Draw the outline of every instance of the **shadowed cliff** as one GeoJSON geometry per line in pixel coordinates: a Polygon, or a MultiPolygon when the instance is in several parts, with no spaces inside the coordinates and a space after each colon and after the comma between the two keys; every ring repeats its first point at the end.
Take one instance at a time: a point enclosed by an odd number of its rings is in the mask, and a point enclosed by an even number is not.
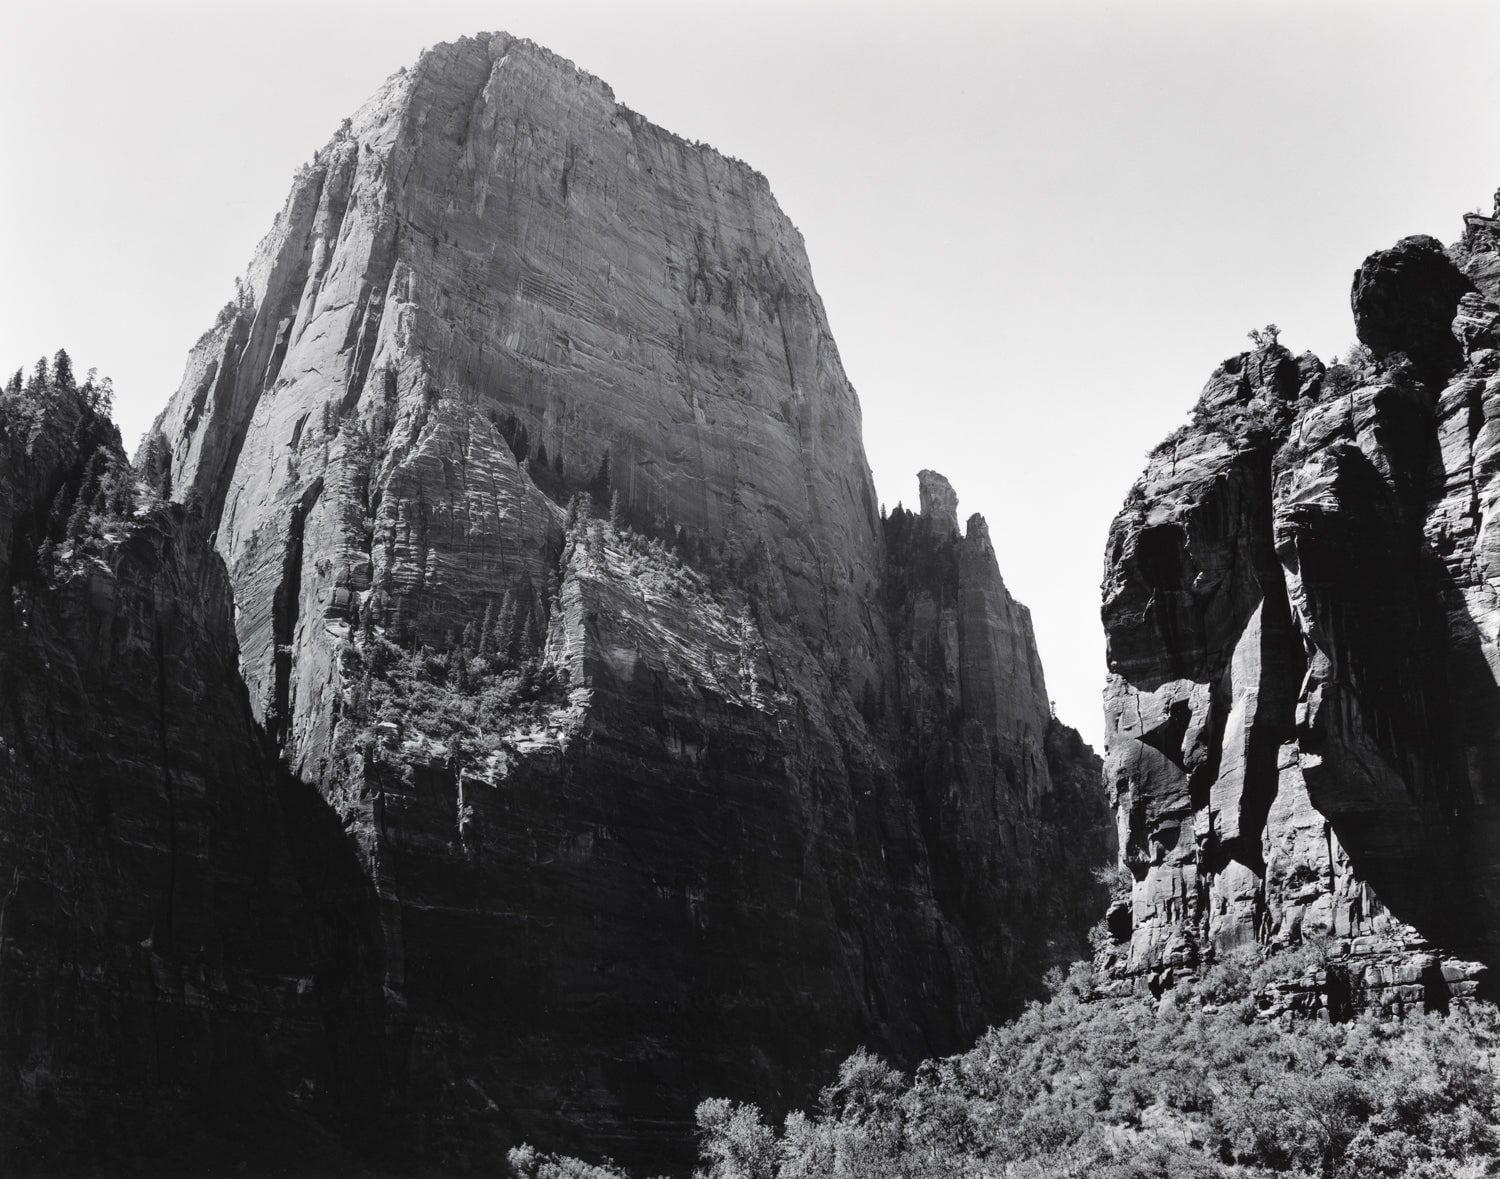
{"type": "Polygon", "coordinates": [[[1490,507],[1496,495],[1491,419],[1497,386],[1496,221],[1471,214],[1463,240],[1446,250],[1432,238],[1412,237],[1368,257],[1354,277],[1352,303],[1360,344],[1341,365],[1290,356],[1269,328],[1254,350],[1226,361],[1206,386],[1191,423],[1158,446],[1110,531],[1103,593],[1110,662],[1107,775],[1134,889],[1117,903],[1115,968],[1160,988],[1242,944],[1284,945],[1332,936],[1339,961],[1304,1000],[1312,1007],[1446,1008],[1450,996],[1472,994],[1500,950],[1500,848],[1494,832],[1498,690],[1490,507]]]}
{"type": "MultiPolygon", "coordinates": [[[[305,1046],[269,1040],[315,1125],[348,1131],[386,1166],[490,1170],[520,1138],[659,1167],[690,1159],[693,1106],[722,1092],[778,1109],[811,1099],[833,1063],[862,1043],[909,1062],[959,1048],[1039,992],[1047,968],[1079,957],[1104,901],[1091,871],[1114,854],[1096,757],[1052,715],[1027,612],[1005,590],[982,517],[958,535],[956,496],[940,475],[921,473],[923,512],[879,512],[860,438],[860,410],[831,338],[800,239],[758,172],[663,131],[615,102],[607,86],[527,41],[487,34],[435,48],[387,82],[304,167],[232,299],[190,353],[183,381],[141,451],[142,475],[163,499],[148,518],[191,530],[171,547],[207,588],[188,592],[213,643],[165,650],[153,683],[178,691],[209,673],[225,695],[209,749],[184,699],[156,706],[182,728],[157,741],[172,759],[180,742],[226,801],[201,870],[230,873],[243,854],[262,872],[260,925],[284,926],[300,984],[243,1006],[252,1025],[290,1010],[322,1023],[305,1046]]],[[[175,813],[152,821],[172,874],[175,813]]],[[[171,585],[165,556],[141,582],[171,585]]],[[[213,936],[241,927],[225,909],[213,936]]],[[[66,605],[67,580],[42,595],[66,605]]]]}

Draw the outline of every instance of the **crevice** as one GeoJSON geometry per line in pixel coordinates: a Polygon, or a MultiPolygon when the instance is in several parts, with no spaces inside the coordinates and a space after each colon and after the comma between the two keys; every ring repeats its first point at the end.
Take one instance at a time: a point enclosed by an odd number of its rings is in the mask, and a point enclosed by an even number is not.
{"type": "Polygon", "coordinates": [[[220,375],[223,397],[217,391],[212,399],[210,417],[198,430],[199,437],[228,436],[220,460],[210,473],[200,467],[192,488],[183,487],[184,494],[196,489],[203,498],[205,520],[210,534],[219,528],[230,484],[234,478],[239,458],[262,395],[274,384],[286,353],[293,317],[271,323],[274,313],[285,306],[291,294],[293,308],[300,306],[300,294],[306,284],[313,244],[313,226],[327,169],[317,169],[295,189],[286,211],[289,218],[287,234],[280,247],[252,319],[247,323],[243,314],[237,318],[234,339],[234,362],[229,373],[220,375]],[[298,198],[315,184],[307,225],[300,235],[296,232],[298,210],[307,208],[298,198]]]}
{"type": "Polygon", "coordinates": [[[359,321],[345,394],[340,405],[340,414],[348,412],[357,404],[369,374],[384,317],[386,307],[392,296],[390,288],[397,261],[399,222],[395,217],[382,215],[376,242],[372,245],[370,263],[366,276],[364,307],[359,321]]]}
{"type": "Polygon", "coordinates": [[[320,476],[308,488],[291,512],[283,557],[282,576],[274,596],[272,612],[274,651],[274,682],[272,704],[268,718],[268,730],[279,751],[286,756],[291,732],[290,697],[294,643],[300,605],[305,521],[323,488],[324,482],[320,476]]]}
{"type": "Polygon", "coordinates": [[[561,192],[562,200],[566,204],[569,198],[572,173],[576,165],[577,157],[577,146],[570,142],[566,147],[561,176],[561,192]]]}
{"type": "Polygon", "coordinates": [[[261,378],[259,393],[263,393],[271,387],[278,375],[290,342],[290,334],[293,323],[293,317],[284,317],[278,322],[272,344],[271,352],[261,378]]]}

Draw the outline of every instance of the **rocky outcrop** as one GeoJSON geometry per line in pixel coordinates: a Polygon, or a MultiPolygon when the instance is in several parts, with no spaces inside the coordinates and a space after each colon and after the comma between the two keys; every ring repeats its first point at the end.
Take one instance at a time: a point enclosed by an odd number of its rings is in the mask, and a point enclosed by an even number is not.
{"type": "Polygon", "coordinates": [[[1429,382],[1440,383],[1461,364],[1464,356],[1452,329],[1455,308],[1462,297],[1476,289],[1447,256],[1440,241],[1421,235],[1403,239],[1392,248],[1370,255],[1355,274],[1352,297],[1357,337],[1381,360],[1397,352],[1405,353],[1429,382]]]}
{"type": "Polygon", "coordinates": [[[861,1042],[909,1060],[958,1047],[1037,988],[1045,967],[1080,952],[1100,898],[1091,869],[1111,852],[1094,755],[1052,717],[1027,614],[1005,591],[981,517],[959,536],[956,495],[939,474],[922,472],[923,515],[897,512],[882,527],[862,446],[858,403],[840,365],[799,236],[754,170],[661,130],[615,102],[607,86],[527,41],[489,34],[436,48],[388,81],[305,168],[233,301],[192,351],[182,385],[157,423],[174,496],[201,507],[230,574],[242,676],[286,769],[315,786],[342,824],[373,899],[381,1122],[448,1171],[487,1166],[516,1136],[653,1165],[684,1158],[694,1104],[711,1091],[782,1107],[808,1098],[840,1057],[861,1042]]]}
{"type": "Polygon", "coordinates": [[[309,858],[325,878],[337,878],[340,848],[315,792],[280,775],[274,750],[254,723],[238,673],[229,582],[192,511],[166,503],[88,513],[98,471],[125,464],[113,426],[74,388],[57,386],[0,398],[0,754],[0,1119],[0,1161],[8,1173],[90,1173],[100,1165],[127,1173],[187,1172],[224,1164],[340,1166],[345,1154],[318,1118],[337,1115],[328,1099],[365,1092],[357,979],[342,977],[358,927],[332,932],[325,919],[354,912],[306,876],[309,858]],[[66,516],[75,531],[57,538],[66,516]]]}
{"type": "Polygon", "coordinates": [[[1500,950],[1500,850],[1493,833],[1498,674],[1485,523],[1497,491],[1486,453],[1496,354],[1485,229],[1471,224],[1465,243],[1446,253],[1430,238],[1412,238],[1365,260],[1352,286],[1356,328],[1376,361],[1331,367],[1293,358],[1271,338],[1221,367],[1202,395],[1192,424],[1159,446],[1111,529],[1103,594],[1110,655],[1107,770],[1125,863],[1134,877],[1129,917],[1116,920],[1115,967],[1158,987],[1239,945],[1332,937],[1333,965],[1318,985],[1291,986],[1301,1005],[1445,1006],[1451,995],[1469,995],[1500,950]]]}
{"type": "Polygon", "coordinates": [[[296,747],[319,749],[318,716],[329,707],[329,667],[296,632],[353,599],[436,639],[506,590],[540,582],[557,548],[546,492],[591,488],[645,531],[681,538],[706,558],[729,561],[760,546],[778,554],[775,610],[847,657],[861,685],[891,658],[857,604],[878,591],[878,522],[860,440],[858,404],[840,367],[798,235],[753,169],[662,131],[616,103],[608,87],[533,44],[496,33],[439,47],[388,81],[302,174],[249,269],[242,296],[193,350],[183,384],[158,424],[172,448],[175,494],[202,496],[235,582],[245,673],[260,717],[287,703],[296,747]],[[289,554],[309,531],[320,533],[319,560],[288,579],[289,554]],[[300,654],[283,676],[271,651],[288,641],[300,654]]]}
{"type": "Polygon", "coordinates": [[[957,496],[942,475],[923,470],[920,477],[922,511],[918,515],[897,507],[885,527],[890,567],[886,602],[900,656],[898,678],[903,776],[914,787],[928,846],[933,849],[933,875],[939,903],[981,934],[974,941],[990,975],[1021,977],[1069,961],[1103,905],[1093,873],[1113,856],[1113,838],[1098,803],[1099,761],[1074,733],[1052,716],[1027,609],[1010,596],[1001,577],[984,517],[975,513],[961,536],[957,528],[957,496]],[[1024,864],[1048,866],[1040,875],[1016,870],[1024,864]]]}

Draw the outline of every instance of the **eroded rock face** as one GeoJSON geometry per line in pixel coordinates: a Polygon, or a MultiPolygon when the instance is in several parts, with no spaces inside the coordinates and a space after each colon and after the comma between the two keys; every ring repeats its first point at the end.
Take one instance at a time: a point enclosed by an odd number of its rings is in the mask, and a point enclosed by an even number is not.
{"type": "Polygon", "coordinates": [[[326,808],[310,787],[284,780],[273,749],[253,721],[238,670],[229,581],[192,511],[163,504],[107,520],[89,543],[47,540],[48,507],[73,494],[96,441],[123,464],[113,428],[103,429],[72,389],[0,400],[0,784],[0,1118],[0,1160],[9,1173],[89,1172],[124,1162],[186,1172],[230,1161],[342,1165],[346,1156],[314,1117],[335,1113],[326,1100],[335,1090],[352,1099],[371,1088],[361,1080],[358,980],[338,975],[359,927],[329,936],[322,888],[302,875],[308,853],[326,878],[338,877],[339,840],[328,838],[326,808]]]}
{"type": "Polygon", "coordinates": [[[756,171],[662,131],[616,103],[606,85],[532,44],[497,33],[438,47],[386,84],[304,172],[250,267],[244,303],[230,307],[194,350],[183,385],[158,424],[173,446],[175,494],[203,496],[235,582],[245,669],[259,716],[289,708],[288,725],[307,727],[328,704],[327,667],[301,659],[284,675],[270,654],[278,642],[309,651],[296,629],[354,593],[432,638],[467,620],[477,603],[540,578],[558,539],[543,490],[594,488],[644,530],[676,534],[715,557],[732,544],[775,551],[782,582],[775,609],[847,656],[860,683],[887,667],[890,656],[856,604],[878,591],[878,522],[861,445],[859,407],[840,366],[797,234],[756,171]],[[320,532],[320,568],[288,569],[308,532],[320,532]],[[532,471],[521,489],[506,475],[520,463],[532,471]]]}
{"type": "Polygon", "coordinates": [[[1381,359],[1399,351],[1410,357],[1427,380],[1439,383],[1458,367],[1464,357],[1451,329],[1455,307],[1462,296],[1475,290],[1473,285],[1449,259],[1440,242],[1423,234],[1403,239],[1392,248],[1369,255],[1355,276],[1352,297],[1356,330],[1359,338],[1381,359]]]}
{"type": "Polygon", "coordinates": [[[1297,1004],[1432,1006],[1474,991],[1480,968],[1500,952],[1500,857],[1490,813],[1496,778],[1497,684],[1493,595],[1485,563],[1487,503],[1499,493],[1485,458],[1496,359],[1489,333],[1494,310],[1465,272],[1487,282],[1483,250],[1471,226],[1468,244],[1447,255],[1429,238],[1408,239],[1366,261],[1354,278],[1353,301],[1359,336],[1382,361],[1366,369],[1298,365],[1274,342],[1227,362],[1206,388],[1192,424],[1158,448],[1111,530],[1103,594],[1110,655],[1107,770],[1126,864],[1134,876],[1129,923],[1118,922],[1117,968],[1158,986],[1239,945],[1334,937],[1336,965],[1320,985],[1291,986],[1297,1004]],[[1239,381],[1226,397],[1226,373],[1287,373],[1277,382],[1239,381]]]}
{"type": "Polygon", "coordinates": [[[1051,711],[1027,608],[1011,597],[1001,577],[985,519],[975,513],[961,536],[956,527],[957,497],[944,477],[926,470],[921,477],[923,511],[919,515],[897,508],[885,523],[890,569],[886,600],[900,658],[897,684],[901,713],[903,776],[916,793],[917,813],[933,858],[933,883],[941,906],[980,933],[973,943],[989,975],[1022,976],[1068,961],[1078,934],[1099,919],[1103,895],[1092,874],[1114,855],[1114,839],[1098,802],[1099,760],[1051,711]],[[1038,866],[1035,874],[1017,868],[1026,864],[1038,866]]]}
{"type": "Polygon", "coordinates": [[[799,236],[755,171],[661,130],[616,103],[606,86],[532,44],[497,33],[438,47],[387,83],[301,174],[236,299],[201,340],[157,429],[171,450],[172,494],[203,506],[232,581],[241,665],[252,704],[293,772],[314,783],[343,824],[374,898],[382,1118],[447,1170],[486,1166],[517,1137],[653,1165],[686,1157],[695,1102],[717,1092],[780,1108],[809,1098],[841,1056],[861,1042],[910,1060],[958,1047],[1036,988],[1045,968],[1080,952],[1100,896],[1091,871],[1112,848],[1092,752],[1052,717],[1027,614],[1005,591],[982,518],[959,535],[956,494],[939,474],[922,472],[923,516],[879,517],[860,437],[859,407],[828,331],[799,236]]]}

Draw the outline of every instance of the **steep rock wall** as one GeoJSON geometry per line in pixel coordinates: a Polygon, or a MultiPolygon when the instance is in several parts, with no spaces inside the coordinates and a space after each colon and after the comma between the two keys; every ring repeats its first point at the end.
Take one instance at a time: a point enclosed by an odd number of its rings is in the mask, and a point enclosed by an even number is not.
{"type": "Polygon", "coordinates": [[[900,757],[933,858],[934,885],[940,905],[980,932],[974,944],[991,972],[1020,978],[1068,961],[1086,930],[1098,919],[1101,897],[1091,874],[1114,856],[1113,833],[1102,820],[1097,791],[1101,763],[1073,732],[1052,716],[1027,608],[1013,599],[1002,580],[984,516],[974,514],[959,534],[956,494],[941,474],[922,471],[920,514],[897,508],[885,522],[890,568],[885,597],[900,660],[897,682],[901,713],[900,757]],[[1047,865],[1038,876],[1018,873],[1019,864],[1047,865]]]}
{"type": "Polygon", "coordinates": [[[858,404],[838,362],[798,234],[752,169],[662,131],[616,103],[607,86],[532,44],[497,33],[438,47],[386,84],[304,171],[249,270],[244,297],[194,349],[183,383],[158,425],[173,447],[175,493],[202,495],[235,580],[246,677],[261,716],[288,698],[301,726],[326,705],[326,666],[299,659],[285,688],[274,665],[278,593],[320,616],[341,592],[374,592],[377,609],[439,638],[477,603],[540,573],[547,508],[518,500],[497,469],[507,448],[544,489],[591,487],[646,530],[676,534],[715,558],[762,544],[777,553],[779,616],[795,615],[810,638],[846,654],[862,682],[890,658],[856,604],[876,591],[879,525],[860,440],[858,404]],[[304,567],[297,587],[274,557],[308,529],[326,529],[325,573],[304,567]],[[361,430],[374,441],[371,450],[350,444],[361,430]]]}
{"type": "MultiPolygon", "coordinates": [[[[328,831],[327,809],[309,786],[284,780],[273,748],[253,721],[238,670],[229,582],[194,513],[178,505],[149,505],[122,516],[99,516],[95,532],[53,541],[55,507],[92,490],[84,475],[100,452],[123,466],[117,434],[71,387],[0,397],[0,722],[0,1120],[0,1163],[8,1173],[191,1172],[228,1163],[342,1166],[348,1157],[318,1119],[339,1117],[331,1100],[367,1094],[359,979],[346,973],[360,930],[329,926],[358,912],[306,874],[338,879],[340,840],[328,831]]],[[[343,887],[359,891],[358,874],[345,872],[343,887]]]]}
{"type": "MultiPolygon", "coordinates": [[[[532,44],[497,33],[438,47],[387,82],[303,171],[235,300],[198,344],[157,429],[170,449],[173,495],[202,504],[233,581],[241,665],[254,707],[294,772],[315,783],[343,823],[377,899],[385,1115],[449,1169],[481,1166],[516,1135],[651,1163],[681,1159],[694,1101],[713,1090],[780,1106],[807,1097],[832,1062],[861,1041],[911,1059],[958,1046],[1036,987],[1045,965],[1081,951],[1109,841],[1091,752],[1052,719],[1026,613],[1005,593],[982,522],[888,561],[860,435],[859,405],[840,365],[797,233],[754,170],[655,127],[615,102],[607,86],[532,44]]],[[[958,519],[951,488],[937,517],[958,519]]]]}
{"type": "Polygon", "coordinates": [[[1157,448],[1110,531],[1102,611],[1110,643],[1107,774],[1133,894],[1120,906],[1114,964],[1157,987],[1240,945],[1333,938],[1333,977],[1309,1003],[1444,1006],[1452,994],[1470,994],[1499,949],[1493,805],[1497,662],[1485,538],[1491,487],[1487,398],[1497,361],[1486,261],[1494,247],[1486,221],[1449,252],[1431,238],[1412,238],[1368,258],[1354,278],[1355,324],[1370,355],[1327,369],[1311,355],[1295,360],[1271,338],[1219,368],[1202,395],[1192,423],[1157,448]]]}

